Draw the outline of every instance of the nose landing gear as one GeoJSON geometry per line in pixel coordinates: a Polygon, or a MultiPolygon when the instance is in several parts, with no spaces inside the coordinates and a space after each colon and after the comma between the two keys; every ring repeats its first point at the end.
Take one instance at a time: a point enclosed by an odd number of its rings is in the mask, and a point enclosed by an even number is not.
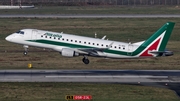
{"type": "Polygon", "coordinates": [[[26,51],[24,51],[23,54],[26,55],[29,53],[26,51]]]}
{"type": "Polygon", "coordinates": [[[23,54],[26,55],[28,54],[28,50],[29,46],[25,45],[23,46],[24,50],[23,54]]]}

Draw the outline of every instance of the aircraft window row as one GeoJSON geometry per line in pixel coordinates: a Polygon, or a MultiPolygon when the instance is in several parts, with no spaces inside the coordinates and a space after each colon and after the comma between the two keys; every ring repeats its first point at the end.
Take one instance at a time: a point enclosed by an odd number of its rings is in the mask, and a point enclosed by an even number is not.
{"type": "MultiPolygon", "coordinates": [[[[115,46],[114,46],[115,50],[117,48],[121,49],[120,45],[119,47],[115,46]]],[[[67,39],[66,38],[66,41],[70,41],[73,42],[72,38],[71,40],[67,39]]],[[[100,45],[98,42],[96,45],[98,46],[100,45]]],[[[77,40],[73,41],[77,43],[78,41],[77,40]]],[[[89,46],[91,43],[92,42],[88,42],[89,46]]],[[[105,44],[101,44],[102,47],[105,46],[103,45],[105,44]]],[[[63,42],[65,39],[63,38],[62,39],[63,42]]],[[[84,44],[88,43],[84,41],[84,44]]],[[[104,45],[107,47],[110,45],[104,45]]],[[[96,44],[94,43],[91,44],[94,45],[96,44]]],[[[59,41],[61,38],[58,38],[59,41]]],[[[82,41],[79,41],[80,44],[82,41]]],[[[43,36],[44,35],[40,36],[43,37],[43,36]]],[[[44,37],[47,38],[47,36],[44,37]]],[[[50,37],[49,37],[50,39],[52,38],[50,37]]],[[[53,38],[56,39],[56,37],[53,38]]],[[[113,48],[113,46],[110,47],[113,48]]],[[[125,49],[124,47],[123,49],[125,49]]]]}
{"type": "Polygon", "coordinates": [[[24,36],[24,31],[18,31],[15,33],[19,34],[23,34],[24,36]]]}

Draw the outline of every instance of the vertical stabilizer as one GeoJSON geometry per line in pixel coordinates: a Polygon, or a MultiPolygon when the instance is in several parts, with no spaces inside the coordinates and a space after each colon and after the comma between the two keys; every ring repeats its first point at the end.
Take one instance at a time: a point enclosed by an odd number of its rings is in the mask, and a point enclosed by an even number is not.
{"type": "Polygon", "coordinates": [[[165,24],[158,30],[148,39],[143,43],[141,44],[140,48],[143,49],[141,53],[140,52],[140,56],[152,56],[152,54],[150,54],[150,50],[151,51],[161,52],[165,50],[166,46],[171,34],[175,24],[174,22],[168,22],[165,24]]]}

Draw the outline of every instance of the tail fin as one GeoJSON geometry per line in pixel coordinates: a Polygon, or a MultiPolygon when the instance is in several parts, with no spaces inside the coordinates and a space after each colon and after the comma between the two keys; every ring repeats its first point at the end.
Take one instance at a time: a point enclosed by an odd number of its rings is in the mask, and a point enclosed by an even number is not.
{"type": "MultiPolygon", "coordinates": [[[[140,56],[151,56],[154,54],[150,52],[152,52],[152,50],[155,54],[155,52],[159,53],[157,52],[162,52],[164,51],[166,46],[171,34],[175,24],[174,22],[168,22],[165,24],[157,31],[148,39],[143,43],[141,44],[140,48],[144,50],[140,53],[140,56]]],[[[158,55],[157,53],[156,56],[158,55]]]]}

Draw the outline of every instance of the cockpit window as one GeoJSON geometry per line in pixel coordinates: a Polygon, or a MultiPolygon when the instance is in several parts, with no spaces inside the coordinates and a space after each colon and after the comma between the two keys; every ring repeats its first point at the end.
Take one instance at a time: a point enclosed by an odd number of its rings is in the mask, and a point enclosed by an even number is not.
{"type": "Polygon", "coordinates": [[[22,31],[18,31],[16,33],[18,34],[22,31]]]}
{"type": "Polygon", "coordinates": [[[22,32],[21,30],[20,34],[24,34],[23,30],[22,32]]]}
{"type": "Polygon", "coordinates": [[[22,31],[18,31],[15,33],[20,34],[24,34],[24,32],[22,31]]]}

